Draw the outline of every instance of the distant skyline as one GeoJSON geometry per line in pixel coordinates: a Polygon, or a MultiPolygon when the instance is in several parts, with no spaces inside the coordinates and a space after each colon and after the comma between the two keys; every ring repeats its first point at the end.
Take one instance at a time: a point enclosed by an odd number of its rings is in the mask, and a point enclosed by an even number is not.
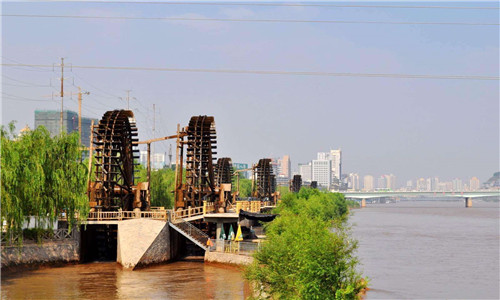
{"type": "MultiPolygon", "coordinates": [[[[3,17],[2,21],[2,64],[56,65],[56,68],[2,66],[2,125],[17,119],[17,131],[27,124],[33,128],[35,109],[59,110],[60,58],[65,57],[65,93],[76,92],[78,86],[91,93],[83,97],[83,116],[100,119],[106,110],[126,107],[126,90],[131,90],[130,106],[137,118],[140,139],[152,138],[153,134],[153,103],[156,104],[156,137],[174,134],[178,123],[185,127],[192,115],[215,115],[218,142],[217,157],[230,157],[236,162],[256,163],[260,158],[290,155],[293,168],[314,158],[318,152],[341,148],[343,152],[343,173],[371,174],[375,176],[392,173],[400,180],[437,176],[444,179],[478,177],[482,183],[499,170],[499,80],[424,79],[320,75],[326,73],[425,74],[499,77],[499,26],[483,25],[434,25],[255,22],[234,22],[197,21],[3,17]],[[199,72],[147,71],[71,68],[72,66],[144,67],[190,69],[286,71],[280,75],[199,72]],[[296,71],[313,72],[315,76],[287,74],[296,71]]],[[[310,20],[499,24],[499,10],[351,7],[188,5],[57,2],[2,2],[2,14],[153,17],[241,19],[310,20]]],[[[498,7],[498,2],[425,2],[426,6],[477,6],[498,7]]],[[[77,97],[65,97],[65,108],[77,111],[77,97]]],[[[169,142],[155,143],[156,152],[168,152],[169,142]]],[[[388,5],[383,2],[369,2],[375,5],[388,5]]]]}

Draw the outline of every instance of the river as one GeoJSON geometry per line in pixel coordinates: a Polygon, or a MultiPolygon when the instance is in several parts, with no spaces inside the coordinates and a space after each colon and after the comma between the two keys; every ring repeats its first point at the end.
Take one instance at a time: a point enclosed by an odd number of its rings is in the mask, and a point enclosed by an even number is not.
{"type": "Polygon", "coordinates": [[[499,299],[499,203],[473,201],[473,208],[464,208],[464,201],[408,201],[386,204],[368,204],[366,208],[355,210],[349,221],[353,223],[353,235],[359,242],[358,256],[361,260],[363,273],[371,279],[371,290],[366,294],[368,299],[499,299]]]}
{"type": "MultiPolygon", "coordinates": [[[[359,240],[358,254],[364,275],[369,277],[371,290],[367,294],[366,299],[430,299],[499,299],[499,203],[474,201],[472,208],[464,208],[464,201],[412,201],[387,204],[368,204],[366,208],[354,210],[350,220],[353,225],[353,236],[359,240]]],[[[114,262],[75,265],[58,268],[49,268],[2,277],[1,299],[142,299],[243,299],[250,294],[238,268],[216,265],[208,265],[201,262],[181,261],[163,265],[150,267],[136,271],[124,271],[114,262]]]]}
{"type": "Polygon", "coordinates": [[[115,262],[102,262],[43,269],[2,277],[1,299],[7,299],[244,299],[250,295],[248,287],[245,283],[238,268],[221,265],[213,265],[190,261],[181,261],[173,263],[150,267],[134,271],[125,271],[115,262]]]}

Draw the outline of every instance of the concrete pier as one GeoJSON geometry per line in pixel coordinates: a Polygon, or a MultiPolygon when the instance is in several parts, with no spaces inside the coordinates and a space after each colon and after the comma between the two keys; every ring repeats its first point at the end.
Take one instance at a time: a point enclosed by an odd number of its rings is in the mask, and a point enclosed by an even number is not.
{"type": "Polygon", "coordinates": [[[366,199],[362,199],[361,202],[360,208],[361,206],[361,208],[366,207],[366,199]]]}
{"type": "Polygon", "coordinates": [[[163,221],[147,219],[135,219],[131,220],[121,221],[118,223],[117,254],[117,262],[121,264],[124,268],[131,269],[145,265],[165,262],[171,260],[170,241],[170,236],[168,223],[163,221]]]}
{"type": "Polygon", "coordinates": [[[472,207],[472,198],[465,198],[465,207],[468,208],[472,207]]]}

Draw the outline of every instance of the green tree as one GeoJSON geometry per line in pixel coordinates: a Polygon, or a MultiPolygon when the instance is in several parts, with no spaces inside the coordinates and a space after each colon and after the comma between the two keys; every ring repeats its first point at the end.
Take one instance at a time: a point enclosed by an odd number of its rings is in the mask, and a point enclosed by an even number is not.
{"type": "Polygon", "coordinates": [[[297,194],[288,194],[283,197],[281,205],[275,210],[281,215],[265,227],[267,239],[259,251],[254,254],[254,262],[246,268],[245,273],[246,278],[251,281],[259,292],[260,298],[265,295],[278,299],[357,299],[360,292],[367,285],[356,268],[358,261],[354,254],[358,243],[349,237],[349,231],[345,224],[348,214],[348,210],[346,202],[342,195],[304,188],[297,194]]]}
{"type": "Polygon", "coordinates": [[[37,221],[36,227],[41,228],[45,226],[51,227],[53,222],[57,220],[58,214],[63,212],[67,213],[70,230],[78,221],[76,216],[78,212],[80,221],[86,218],[89,208],[86,193],[87,167],[81,161],[81,146],[78,141],[77,133],[69,134],[62,134],[52,138],[49,132],[43,127],[22,133],[18,138],[14,134],[14,124],[10,123],[8,128],[1,127],[1,203],[2,207],[1,214],[2,220],[6,222],[8,232],[19,232],[28,216],[35,216],[37,221]]]}
{"type": "MultiPolygon", "coordinates": [[[[150,191],[151,199],[151,206],[162,206],[168,209],[173,207],[174,201],[175,179],[175,171],[171,169],[167,168],[162,168],[164,169],[152,170],[151,173],[150,191]]],[[[147,182],[147,171],[142,165],[138,165],[138,178],[135,182],[147,182]]]]}

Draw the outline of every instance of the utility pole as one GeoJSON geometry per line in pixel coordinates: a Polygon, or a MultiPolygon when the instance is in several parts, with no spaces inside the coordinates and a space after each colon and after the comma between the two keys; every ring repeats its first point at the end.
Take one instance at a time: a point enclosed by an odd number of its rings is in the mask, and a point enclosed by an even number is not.
{"type": "Polygon", "coordinates": [[[83,94],[89,95],[91,93],[87,92],[84,92],[82,93],[81,88],[82,87],[78,87],[78,106],[79,104],[78,119],[79,137],[79,142],[80,146],[82,143],[81,139],[82,135],[82,131],[81,129],[82,127],[81,122],[82,110],[81,112],[82,100],[82,94],[83,94]]]}
{"type": "MultiPolygon", "coordinates": [[[[153,140],[155,137],[155,104],[153,104],[153,129],[152,127],[153,135],[153,140]]],[[[152,149],[153,157],[153,166],[155,163],[155,157],[154,144],[152,149]]]]}
{"type": "Polygon", "coordinates": [[[129,101],[130,97],[129,99],[129,94],[131,90],[127,90],[126,93],[127,91],[127,98],[126,96],[127,104],[127,110],[129,110],[129,101]]]}
{"type": "Polygon", "coordinates": [[[170,143],[169,148],[169,156],[168,154],[169,158],[169,167],[171,170],[172,166],[171,167],[172,159],[172,147],[170,146],[172,146],[170,143]]]}
{"type": "Polygon", "coordinates": [[[60,122],[60,133],[64,132],[63,131],[63,106],[64,88],[64,58],[61,58],[61,84],[60,91],[61,103],[60,122]]]}

